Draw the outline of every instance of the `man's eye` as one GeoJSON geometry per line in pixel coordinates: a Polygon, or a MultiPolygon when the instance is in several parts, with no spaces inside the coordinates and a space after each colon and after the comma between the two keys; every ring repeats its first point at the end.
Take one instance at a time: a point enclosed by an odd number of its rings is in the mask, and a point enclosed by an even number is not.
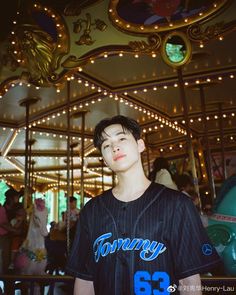
{"type": "Polygon", "coordinates": [[[126,138],[123,138],[123,137],[119,139],[122,141],[126,140],[126,138]]]}

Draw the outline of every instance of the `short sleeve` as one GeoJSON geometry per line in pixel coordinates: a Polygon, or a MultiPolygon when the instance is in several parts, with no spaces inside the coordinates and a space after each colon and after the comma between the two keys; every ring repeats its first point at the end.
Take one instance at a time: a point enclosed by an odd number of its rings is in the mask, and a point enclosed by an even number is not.
{"type": "Polygon", "coordinates": [[[93,281],[93,269],[94,271],[93,263],[93,259],[90,239],[89,235],[89,231],[87,221],[84,212],[85,207],[83,210],[81,210],[77,224],[76,232],[71,252],[69,256],[68,262],[66,268],[67,273],[73,276],[86,280],[93,281]]]}
{"type": "Polygon", "coordinates": [[[206,231],[202,224],[199,214],[195,206],[192,201],[188,198],[184,196],[180,196],[180,200],[179,205],[176,209],[174,216],[173,224],[174,228],[172,238],[173,247],[174,251],[175,263],[175,271],[177,279],[182,279],[190,276],[195,274],[199,274],[209,272],[217,265],[220,264],[221,260],[214,247],[211,243],[208,236],[206,231]]]}

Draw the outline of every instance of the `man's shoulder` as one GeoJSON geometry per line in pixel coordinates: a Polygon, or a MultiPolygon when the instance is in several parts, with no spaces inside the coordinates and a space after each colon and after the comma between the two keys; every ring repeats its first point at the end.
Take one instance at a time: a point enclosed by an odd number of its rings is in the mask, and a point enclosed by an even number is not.
{"type": "Polygon", "coordinates": [[[106,191],[105,191],[102,193],[96,196],[91,198],[85,205],[83,209],[90,210],[95,207],[97,208],[99,206],[104,205],[102,204],[106,203],[107,198],[109,197],[111,193],[111,189],[110,189],[106,191]]]}
{"type": "Polygon", "coordinates": [[[169,188],[164,185],[157,183],[153,183],[153,187],[152,194],[155,195],[160,194],[159,199],[160,200],[168,200],[168,202],[170,202],[174,204],[179,203],[186,202],[188,203],[189,201],[192,202],[189,197],[188,197],[180,191],[169,188]]]}

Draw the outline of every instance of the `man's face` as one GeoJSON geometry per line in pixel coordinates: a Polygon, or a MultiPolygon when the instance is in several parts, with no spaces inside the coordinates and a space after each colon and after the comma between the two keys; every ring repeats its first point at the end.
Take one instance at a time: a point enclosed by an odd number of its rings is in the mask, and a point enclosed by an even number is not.
{"type": "Polygon", "coordinates": [[[123,129],[123,127],[119,124],[114,124],[106,127],[103,134],[104,140],[101,147],[101,151],[105,162],[108,167],[115,172],[124,172],[134,165],[140,161],[140,154],[144,149],[144,143],[142,139],[136,141],[132,134],[128,131],[123,129]]]}

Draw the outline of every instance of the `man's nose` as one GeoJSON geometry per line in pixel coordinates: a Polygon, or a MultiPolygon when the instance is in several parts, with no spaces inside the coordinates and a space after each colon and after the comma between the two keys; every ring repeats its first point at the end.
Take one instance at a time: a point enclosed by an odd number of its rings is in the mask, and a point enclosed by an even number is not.
{"type": "Polygon", "coordinates": [[[120,150],[119,146],[117,144],[113,144],[113,148],[112,146],[113,150],[113,152],[116,152],[120,150]]]}

